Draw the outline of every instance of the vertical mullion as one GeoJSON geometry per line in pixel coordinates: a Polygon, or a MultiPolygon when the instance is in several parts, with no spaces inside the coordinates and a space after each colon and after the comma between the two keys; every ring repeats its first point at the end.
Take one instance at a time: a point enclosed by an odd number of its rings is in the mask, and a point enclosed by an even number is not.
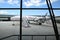
{"type": "Polygon", "coordinates": [[[20,40],[22,40],[22,0],[20,0],[20,40]]]}

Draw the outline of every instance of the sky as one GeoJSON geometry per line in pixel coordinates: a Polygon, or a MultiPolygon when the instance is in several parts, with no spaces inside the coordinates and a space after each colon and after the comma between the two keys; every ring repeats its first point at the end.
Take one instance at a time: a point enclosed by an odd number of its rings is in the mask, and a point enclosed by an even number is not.
{"type": "Polygon", "coordinates": [[[0,8],[19,8],[20,6],[20,0],[0,0],[0,8]]]}
{"type": "MultiPolygon", "coordinates": [[[[23,8],[47,8],[46,0],[23,0],[23,8]]],[[[60,7],[60,5],[57,4],[60,4],[60,0],[50,0],[53,6],[53,7],[57,8],[55,7],[60,7]]]]}
{"type": "Polygon", "coordinates": [[[20,10],[0,10],[0,14],[7,15],[20,15],[20,10]]]}
{"type": "MultiPolygon", "coordinates": [[[[45,0],[22,0],[22,8],[48,8],[45,0]]],[[[0,0],[0,8],[20,8],[20,0],[0,0]]],[[[49,16],[49,11],[47,10],[23,10],[22,9],[23,13],[22,12],[23,16],[30,15],[45,15],[47,12],[49,16]]],[[[0,10],[0,14],[4,14],[13,15],[20,15],[20,10],[0,10]]],[[[60,8],[60,4],[59,6],[60,3],[60,0],[50,0],[53,8],[60,8]]],[[[60,16],[60,10],[54,10],[54,12],[56,16],[60,16]]]]}

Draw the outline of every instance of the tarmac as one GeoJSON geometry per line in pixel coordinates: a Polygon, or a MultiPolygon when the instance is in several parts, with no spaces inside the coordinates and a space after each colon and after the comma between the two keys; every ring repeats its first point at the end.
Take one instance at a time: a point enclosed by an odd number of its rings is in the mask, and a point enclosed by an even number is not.
{"type": "MultiPolygon", "coordinates": [[[[44,23],[41,25],[36,24],[32,23],[34,24],[28,24],[31,26],[27,27],[24,27],[23,25],[22,30],[22,35],[53,35],[55,34],[54,31],[52,24],[48,24],[44,23]]],[[[20,33],[20,27],[19,22],[15,21],[14,22],[12,21],[1,21],[0,24],[0,38],[1,38],[11,35],[16,35],[20,33]],[[12,25],[15,24],[17,25],[12,25]]],[[[41,37],[37,36],[34,36],[33,39],[34,40],[38,40],[36,39],[41,40],[45,40],[45,36],[39,36],[41,37]],[[38,38],[37,39],[37,37],[38,37],[38,38]]],[[[16,37],[11,37],[3,40],[18,40],[18,37],[14,36],[16,37]]],[[[31,36],[23,36],[22,39],[23,40],[31,40],[31,36]]],[[[55,37],[55,35],[54,37],[50,36],[48,36],[46,40],[51,40],[49,39],[54,40],[52,39],[56,40],[55,37]]],[[[60,24],[57,24],[59,33],[60,35],[60,24]]]]}

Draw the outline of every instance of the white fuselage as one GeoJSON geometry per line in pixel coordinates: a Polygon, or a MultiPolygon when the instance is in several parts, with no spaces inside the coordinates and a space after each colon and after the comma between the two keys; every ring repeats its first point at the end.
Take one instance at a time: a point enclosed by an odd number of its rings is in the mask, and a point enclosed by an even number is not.
{"type": "MultiPolygon", "coordinates": [[[[29,26],[28,21],[26,17],[22,17],[22,26],[27,27],[29,26]]],[[[11,21],[19,21],[19,25],[20,23],[20,16],[13,16],[15,17],[11,17],[11,21]]]]}
{"type": "MultiPolygon", "coordinates": [[[[42,23],[43,23],[47,20],[45,19],[49,19],[49,17],[44,17],[40,16],[42,17],[32,16],[26,16],[22,17],[22,24],[26,25],[27,26],[29,22],[30,24],[30,21],[33,21],[41,24],[42,23]]],[[[15,21],[20,21],[20,16],[15,16],[10,18],[12,19],[10,20],[15,21]]]]}
{"type": "Polygon", "coordinates": [[[50,19],[50,17],[46,16],[39,16],[41,17],[35,16],[26,16],[30,24],[31,21],[36,22],[39,24],[41,24],[45,22],[45,21],[50,19]]]}

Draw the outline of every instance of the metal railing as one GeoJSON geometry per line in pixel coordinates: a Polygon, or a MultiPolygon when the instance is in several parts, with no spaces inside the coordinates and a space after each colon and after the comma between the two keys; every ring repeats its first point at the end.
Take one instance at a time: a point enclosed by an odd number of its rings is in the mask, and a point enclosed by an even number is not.
{"type": "Polygon", "coordinates": [[[1,38],[0,39],[1,40],[7,39],[8,38],[17,36],[18,38],[18,40],[20,40],[20,35],[11,35],[1,38]]]}
{"type": "MultiPolygon", "coordinates": [[[[25,37],[27,36],[31,36],[31,40],[34,40],[34,37],[37,36],[44,36],[44,40],[47,40],[47,37],[50,36],[56,36],[54,35],[21,35],[25,37]]],[[[8,36],[5,37],[1,38],[0,39],[1,40],[2,40],[12,37],[17,36],[18,38],[18,40],[20,40],[20,35],[12,35],[8,36]]],[[[59,34],[59,36],[60,36],[60,35],[59,34]]]]}
{"type": "MultiPolygon", "coordinates": [[[[54,35],[21,35],[24,36],[31,36],[31,40],[34,40],[34,38],[32,37],[37,36],[44,36],[45,37],[44,40],[47,40],[47,37],[50,36],[56,36],[54,35]]],[[[59,36],[60,36],[60,35],[59,34],[59,36]]],[[[56,39],[56,38],[55,37],[55,39],[56,39]]],[[[39,40],[40,40],[40,39],[39,38],[39,40]]]]}

